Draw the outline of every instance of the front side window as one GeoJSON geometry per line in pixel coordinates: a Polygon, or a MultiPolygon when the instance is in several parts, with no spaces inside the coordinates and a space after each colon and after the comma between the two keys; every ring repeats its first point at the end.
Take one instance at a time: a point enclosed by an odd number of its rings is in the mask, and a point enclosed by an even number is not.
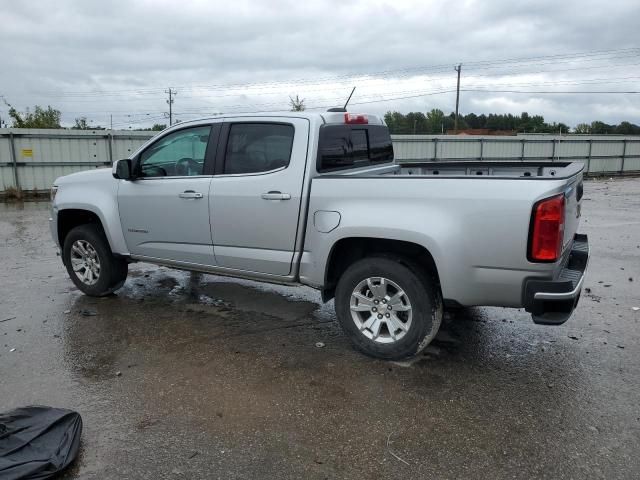
{"type": "Polygon", "coordinates": [[[228,138],[224,164],[224,174],[243,174],[267,172],[288,166],[290,160],[294,135],[294,126],[285,124],[252,123],[239,123],[231,125],[228,138]]]}
{"type": "Polygon", "coordinates": [[[148,148],[141,154],[138,169],[139,176],[144,177],[189,176],[202,175],[205,157],[211,126],[201,126],[177,131],[162,138],[148,148]]]}

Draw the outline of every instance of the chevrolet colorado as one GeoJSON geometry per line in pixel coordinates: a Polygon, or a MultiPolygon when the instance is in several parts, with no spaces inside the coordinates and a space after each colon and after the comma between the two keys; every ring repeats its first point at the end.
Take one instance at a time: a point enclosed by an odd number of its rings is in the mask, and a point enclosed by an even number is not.
{"type": "Polygon", "coordinates": [[[337,318],[353,345],[368,355],[386,359],[400,359],[416,354],[434,338],[442,321],[443,307],[500,306],[526,309],[538,324],[561,324],[568,319],[578,302],[589,254],[587,236],[577,234],[583,188],[583,163],[474,162],[470,163],[431,162],[403,164],[395,162],[390,134],[381,117],[330,110],[324,113],[290,112],[275,114],[225,116],[181,123],[162,131],[129,158],[114,162],[113,168],[81,172],[58,178],[52,188],[51,231],[73,283],[88,296],[104,296],[123,286],[130,262],[148,262],[180,269],[286,284],[304,284],[320,290],[324,301],[334,298],[337,318]]]}

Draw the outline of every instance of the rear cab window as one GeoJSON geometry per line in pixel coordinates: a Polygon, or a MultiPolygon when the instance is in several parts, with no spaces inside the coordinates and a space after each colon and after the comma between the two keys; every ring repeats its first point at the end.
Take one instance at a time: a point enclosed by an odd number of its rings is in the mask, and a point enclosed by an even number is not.
{"type": "Polygon", "coordinates": [[[394,157],[392,143],[388,128],[384,125],[359,125],[325,124],[320,127],[320,134],[318,148],[317,171],[322,173],[393,162],[394,157]]]}

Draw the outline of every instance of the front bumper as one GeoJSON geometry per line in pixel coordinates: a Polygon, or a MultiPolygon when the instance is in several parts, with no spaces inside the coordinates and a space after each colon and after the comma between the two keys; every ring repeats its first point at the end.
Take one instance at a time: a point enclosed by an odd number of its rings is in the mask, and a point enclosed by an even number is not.
{"type": "Polygon", "coordinates": [[[558,325],[567,321],[576,307],[580,297],[589,257],[588,237],[583,234],[576,234],[566,263],[553,280],[529,279],[525,281],[524,294],[524,304],[526,312],[530,312],[535,323],[549,325],[558,325]]]}

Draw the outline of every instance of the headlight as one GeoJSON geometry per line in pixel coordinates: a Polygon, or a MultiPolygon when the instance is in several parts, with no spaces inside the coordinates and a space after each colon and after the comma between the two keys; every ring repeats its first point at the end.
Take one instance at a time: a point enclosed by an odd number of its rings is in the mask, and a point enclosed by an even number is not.
{"type": "Polygon", "coordinates": [[[50,194],[50,198],[51,202],[53,202],[55,198],[58,188],[58,186],[54,185],[51,187],[50,194]]]}

